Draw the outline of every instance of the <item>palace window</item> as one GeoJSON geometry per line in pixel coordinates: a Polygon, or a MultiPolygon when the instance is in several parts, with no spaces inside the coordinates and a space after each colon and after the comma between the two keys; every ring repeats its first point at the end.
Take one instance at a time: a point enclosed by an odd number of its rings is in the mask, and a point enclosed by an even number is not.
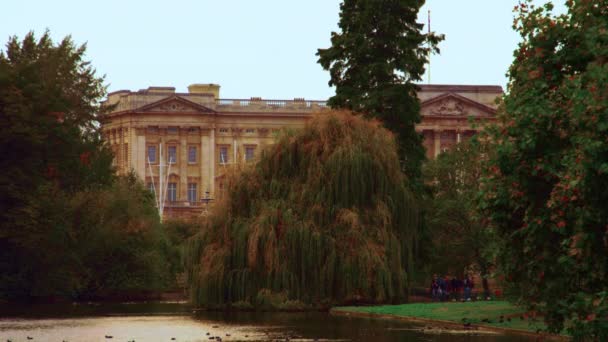
{"type": "Polygon", "coordinates": [[[255,132],[255,129],[251,128],[248,128],[244,131],[248,134],[251,134],[255,132]]]}
{"type": "Polygon", "coordinates": [[[189,133],[192,134],[198,134],[199,132],[199,128],[197,127],[190,127],[188,130],[189,133]]]}
{"type": "Polygon", "coordinates": [[[190,203],[194,203],[198,202],[197,193],[197,184],[195,183],[188,183],[188,200],[190,203]]]}
{"type": "Polygon", "coordinates": [[[173,127],[168,127],[168,131],[167,129],[168,134],[174,134],[174,135],[178,134],[178,127],[175,127],[171,126],[173,127]]]}
{"type": "Polygon", "coordinates": [[[253,146],[246,146],[245,149],[245,161],[248,162],[253,160],[255,155],[255,147],[253,146]]]}
{"type": "Polygon", "coordinates": [[[226,146],[222,146],[220,147],[219,156],[219,163],[222,164],[226,164],[229,162],[228,155],[228,147],[226,146]]]}
{"type": "Polygon", "coordinates": [[[168,183],[167,190],[167,197],[168,201],[173,202],[175,202],[177,199],[177,188],[176,183],[168,183]]]}
{"type": "Polygon", "coordinates": [[[147,132],[151,134],[158,134],[158,126],[148,126],[147,128],[147,132]]]}
{"type": "Polygon", "coordinates": [[[196,146],[189,146],[188,151],[188,163],[196,163],[196,153],[197,151],[196,146]]]}
{"type": "Polygon", "coordinates": [[[176,163],[177,157],[177,147],[175,146],[168,146],[168,159],[167,159],[170,164],[172,164],[176,163]]]}
{"type": "Polygon", "coordinates": [[[228,133],[229,129],[227,128],[220,128],[219,131],[221,133],[228,133]]]}
{"type": "Polygon", "coordinates": [[[151,163],[156,163],[156,146],[148,146],[148,162],[151,163]]]}

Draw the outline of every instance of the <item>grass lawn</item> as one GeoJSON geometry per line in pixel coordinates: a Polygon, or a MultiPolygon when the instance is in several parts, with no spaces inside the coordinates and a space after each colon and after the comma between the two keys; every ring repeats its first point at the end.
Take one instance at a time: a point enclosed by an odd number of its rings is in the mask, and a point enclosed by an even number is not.
{"type": "Polygon", "coordinates": [[[377,314],[384,315],[406,316],[411,317],[430,319],[449,321],[460,323],[469,322],[476,325],[481,325],[531,331],[535,332],[539,329],[544,329],[545,326],[541,318],[536,321],[532,321],[525,319],[521,319],[524,310],[504,301],[479,301],[475,302],[452,302],[430,303],[417,303],[398,305],[375,306],[359,307],[339,307],[334,310],[377,314]],[[503,323],[500,323],[500,315],[504,316],[503,323]],[[485,319],[491,322],[481,322],[485,319]]]}

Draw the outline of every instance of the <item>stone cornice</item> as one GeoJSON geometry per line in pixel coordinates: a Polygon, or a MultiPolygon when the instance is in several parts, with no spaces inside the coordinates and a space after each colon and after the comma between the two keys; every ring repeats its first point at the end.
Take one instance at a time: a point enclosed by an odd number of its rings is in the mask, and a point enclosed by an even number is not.
{"type": "Polygon", "coordinates": [[[498,95],[503,94],[503,90],[501,86],[493,85],[452,85],[430,84],[416,84],[422,92],[434,92],[457,93],[457,92],[464,93],[494,93],[498,95]]]}

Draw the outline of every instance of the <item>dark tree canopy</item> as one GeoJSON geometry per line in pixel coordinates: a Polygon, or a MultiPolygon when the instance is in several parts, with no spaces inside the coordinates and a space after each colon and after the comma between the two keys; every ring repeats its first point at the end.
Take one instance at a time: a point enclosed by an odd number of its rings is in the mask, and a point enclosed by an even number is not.
{"type": "Polygon", "coordinates": [[[430,240],[426,248],[430,250],[430,262],[427,266],[434,273],[460,275],[468,268],[473,268],[481,273],[482,277],[487,276],[492,265],[488,256],[492,254],[490,249],[493,245],[491,232],[480,217],[477,208],[477,193],[479,189],[479,179],[482,173],[482,157],[487,154],[487,145],[475,141],[468,141],[457,144],[452,150],[440,154],[435,160],[426,161],[423,171],[426,185],[431,191],[431,197],[426,213],[426,221],[430,236],[430,240]]]}
{"type": "Polygon", "coordinates": [[[97,131],[100,109],[99,102],[105,94],[103,79],[95,77],[95,71],[84,58],[85,46],[76,47],[69,37],[55,45],[47,31],[38,41],[31,32],[22,41],[13,36],[6,45],[6,50],[0,53],[0,156],[0,184],[3,189],[0,207],[0,219],[14,212],[10,208],[24,203],[37,187],[44,182],[56,182],[62,189],[73,190],[86,186],[102,185],[111,182],[111,155],[107,149],[102,148],[102,142],[97,131]]]}
{"type": "Polygon", "coordinates": [[[97,77],[89,62],[84,60],[86,46],[76,46],[68,36],[56,45],[47,31],[39,40],[31,32],[22,40],[12,37],[0,54],[0,190],[0,299],[23,299],[57,297],[79,298],[124,290],[160,288],[168,280],[167,265],[160,250],[165,247],[159,220],[148,192],[133,176],[117,180],[112,165],[112,153],[102,141],[99,132],[100,99],[106,94],[102,77],[97,77]]]}
{"type": "Polygon", "coordinates": [[[405,172],[413,182],[419,181],[421,164],[425,157],[420,135],[415,132],[415,125],[420,122],[420,106],[414,82],[420,81],[424,73],[429,54],[438,51],[437,44],[444,37],[431,34],[422,34],[423,24],[416,23],[418,12],[425,1],[415,0],[346,0],[342,3],[339,23],[340,33],[332,32],[330,48],[318,50],[319,62],[325,70],[329,70],[331,78],[328,85],[336,87],[336,95],[329,99],[329,105],[334,108],[344,108],[379,119],[386,127],[397,135],[399,154],[405,172]]]}
{"type": "Polygon", "coordinates": [[[496,154],[490,160],[482,186],[482,207],[501,238],[500,264],[508,282],[514,286],[515,294],[532,309],[543,314],[550,330],[557,332],[566,326],[577,339],[608,340],[608,204],[608,57],[608,0],[567,1],[568,13],[557,17],[551,14],[551,4],[535,9],[528,0],[520,4],[514,27],[520,34],[522,39],[509,72],[510,79],[500,126],[489,132],[496,145],[496,154]]]}

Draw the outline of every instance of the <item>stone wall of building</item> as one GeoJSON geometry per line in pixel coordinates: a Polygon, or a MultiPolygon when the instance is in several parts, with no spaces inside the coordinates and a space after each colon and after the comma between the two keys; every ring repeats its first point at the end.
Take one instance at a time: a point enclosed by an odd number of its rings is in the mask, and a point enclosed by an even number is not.
{"type": "MultiPolygon", "coordinates": [[[[104,136],[115,153],[115,163],[120,174],[133,170],[151,189],[164,191],[164,212],[167,216],[178,217],[196,216],[205,211],[211,199],[220,198],[223,192],[223,176],[229,167],[255,158],[264,147],[274,143],[274,135],[282,128],[299,128],[315,113],[322,112],[326,106],[325,101],[312,101],[299,98],[291,100],[266,100],[258,98],[242,99],[219,99],[219,84],[196,84],[189,86],[189,93],[176,93],[174,87],[152,87],[134,92],[123,90],[110,93],[105,103],[111,110],[102,120],[104,136]]],[[[428,157],[432,158],[474,134],[479,127],[472,127],[469,118],[473,117],[480,125],[495,120],[496,100],[502,93],[502,88],[495,86],[421,85],[420,93],[422,121],[416,128],[423,135],[428,157]]]]}

